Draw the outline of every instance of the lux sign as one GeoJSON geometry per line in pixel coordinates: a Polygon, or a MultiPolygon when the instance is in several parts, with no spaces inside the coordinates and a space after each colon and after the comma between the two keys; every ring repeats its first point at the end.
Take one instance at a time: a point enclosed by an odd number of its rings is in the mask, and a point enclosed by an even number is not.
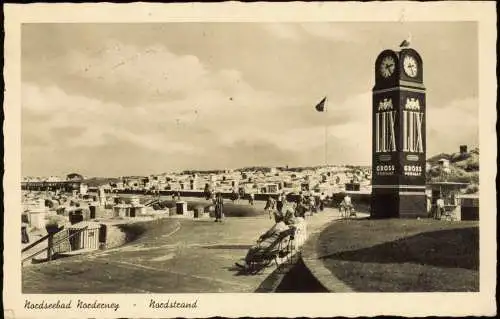
{"type": "Polygon", "coordinates": [[[390,111],[388,112],[380,112],[375,114],[376,118],[375,119],[376,146],[376,152],[392,152],[396,151],[395,121],[396,111],[390,111]]]}
{"type": "Polygon", "coordinates": [[[423,147],[422,129],[422,125],[424,113],[420,112],[410,111],[403,111],[403,152],[413,152],[422,153],[424,152],[423,147]]]}
{"type": "MultiPolygon", "coordinates": [[[[375,150],[377,153],[392,152],[396,152],[396,138],[395,129],[396,111],[391,111],[387,112],[379,112],[375,114],[375,133],[376,141],[375,150]]],[[[423,153],[423,140],[422,129],[424,116],[424,112],[407,111],[403,111],[403,151],[408,152],[423,153]]]]}

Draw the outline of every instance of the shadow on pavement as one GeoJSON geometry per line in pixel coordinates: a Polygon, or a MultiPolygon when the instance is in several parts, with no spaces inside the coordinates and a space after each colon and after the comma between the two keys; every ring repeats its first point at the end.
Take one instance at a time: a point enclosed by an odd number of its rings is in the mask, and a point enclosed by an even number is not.
{"type": "Polygon", "coordinates": [[[278,268],[265,279],[255,291],[257,293],[272,292],[281,293],[285,293],[289,292],[294,293],[312,293],[316,292],[321,293],[329,292],[314,276],[305,265],[301,258],[290,269],[286,270],[280,267],[278,268]]]}
{"type": "Polygon", "coordinates": [[[234,276],[252,276],[256,275],[256,273],[252,273],[245,270],[239,267],[235,266],[230,266],[232,267],[225,267],[224,269],[228,271],[234,272],[234,276]]]}

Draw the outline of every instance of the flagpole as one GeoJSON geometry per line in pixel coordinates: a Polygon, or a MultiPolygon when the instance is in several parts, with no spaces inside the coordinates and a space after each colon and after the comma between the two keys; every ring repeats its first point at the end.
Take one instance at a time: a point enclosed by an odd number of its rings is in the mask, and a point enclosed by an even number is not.
{"type": "MultiPolygon", "coordinates": [[[[321,112],[327,112],[328,107],[327,104],[327,96],[325,96],[315,107],[316,111],[321,112]]],[[[327,146],[328,140],[328,123],[326,122],[324,123],[325,127],[325,165],[328,165],[328,144],[327,146]]]]}
{"type": "MultiPolygon", "coordinates": [[[[325,123],[325,168],[328,164],[328,129],[328,123],[325,123]]],[[[325,108],[325,112],[326,114],[328,110],[328,105],[326,105],[325,108]]],[[[326,119],[327,117],[325,113],[325,115],[326,119]]]]}
{"type": "Polygon", "coordinates": [[[328,164],[327,153],[328,155],[328,127],[329,126],[325,125],[325,166],[329,165],[328,164]]]}

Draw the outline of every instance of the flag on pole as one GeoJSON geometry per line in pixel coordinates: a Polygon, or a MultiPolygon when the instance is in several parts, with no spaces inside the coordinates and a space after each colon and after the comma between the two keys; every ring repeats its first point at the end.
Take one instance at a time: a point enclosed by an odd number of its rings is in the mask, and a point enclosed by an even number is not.
{"type": "Polygon", "coordinates": [[[322,112],[326,111],[326,95],[315,107],[318,112],[322,112]]]}

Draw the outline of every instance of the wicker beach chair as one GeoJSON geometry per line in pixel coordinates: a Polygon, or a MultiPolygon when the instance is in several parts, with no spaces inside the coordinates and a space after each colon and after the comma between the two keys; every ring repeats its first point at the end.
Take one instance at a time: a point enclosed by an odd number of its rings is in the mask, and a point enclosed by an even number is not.
{"type": "Polygon", "coordinates": [[[248,264],[248,273],[257,274],[270,265],[274,262],[278,268],[281,259],[282,260],[292,252],[294,246],[293,242],[296,228],[291,227],[291,228],[281,232],[278,237],[266,250],[259,254],[256,254],[252,260],[248,264]]]}

